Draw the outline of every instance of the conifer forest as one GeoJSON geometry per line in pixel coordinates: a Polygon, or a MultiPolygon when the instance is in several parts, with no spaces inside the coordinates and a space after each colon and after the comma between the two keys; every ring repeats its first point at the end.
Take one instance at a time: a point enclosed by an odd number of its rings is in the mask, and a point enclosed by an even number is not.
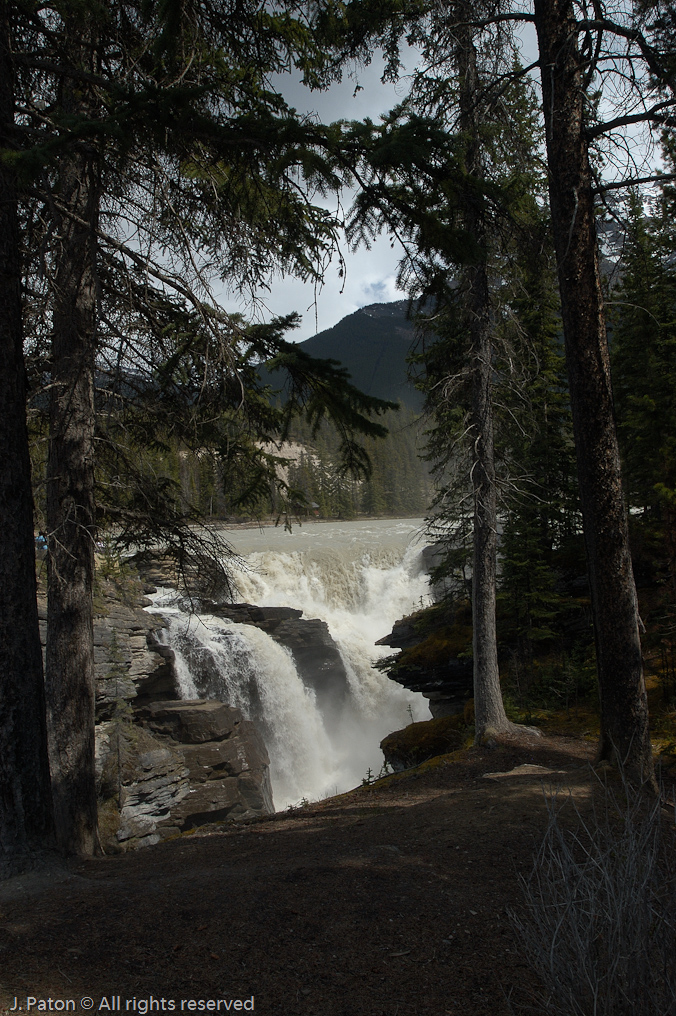
{"type": "MultiPolygon", "coordinates": [[[[265,521],[292,526],[369,517],[425,518],[426,541],[435,546],[434,603],[413,616],[434,661],[459,658],[473,665],[472,736],[478,745],[498,735],[553,722],[598,733],[598,758],[654,792],[657,754],[665,766],[676,749],[676,12],[667,0],[298,0],[288,4],[253,0],[0,0],[0,861],[26,857],[47,847],[78,857],[97,853],[92,622],[99,545],[118,558],[162,549],[180,571],[196,566],[228,574],[228,553],[217,524],[265,521]],[[412,332],[406,367],[414,401],[375,396],[335,358],[312,357],[293,337],[300,315],[262,312],[271,278],[295,278],[319,289],[327,274],[384,236],[400,251],[397,284],[412,332]],[[355,81],[382,58],[384,81],[396,84],[398,103],[372,119],[322,119],[296,110],[286,84],[317,97],[342,79],[355,81]],[[43,663],[37,608],[36,537],[45,544],[46,644],[43,663]],[[226,310],[225,290],[247,299],[251,315],[226,310]]],[[[382,664],[391,673],[411,662],[411,649],[382,664]]]]}

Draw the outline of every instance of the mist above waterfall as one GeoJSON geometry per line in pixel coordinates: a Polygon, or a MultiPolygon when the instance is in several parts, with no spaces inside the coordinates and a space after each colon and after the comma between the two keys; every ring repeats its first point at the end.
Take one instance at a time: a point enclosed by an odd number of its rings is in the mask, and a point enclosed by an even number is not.
{"type": "Polygon", "coordinates": [[[182,697],[208,697],[225,699],[259,724],[271,758],[270,774],[276,808],[280,809],[304,798],[313,800],[357,786],[368,768],[377,773],[383,763],[378,743],[386,734],[412,721],[430,717],[426,699],[397,685],[371,666],[374,660],[390,651],[373,644],[390,631],[393,622],[430,598],[428,579],[421,566],[421,545],[415,541],[418,523],[414,520],[377,521],[347,523],[311,523],[289,533],[279,529],[228,531],[228,538],[244,561],[233,577],[239,600],[263,607],[290,607],[302,609],[306,618],[319,618],[327,623],[345,664],[349,691],[346,702],[320,710],[315,693],[304,685],[290,652],[258,628],[209,615],[186,615],[166,595],[154,598],[168,622],[170,642],[175,651],[177,679],[182,697]]]}

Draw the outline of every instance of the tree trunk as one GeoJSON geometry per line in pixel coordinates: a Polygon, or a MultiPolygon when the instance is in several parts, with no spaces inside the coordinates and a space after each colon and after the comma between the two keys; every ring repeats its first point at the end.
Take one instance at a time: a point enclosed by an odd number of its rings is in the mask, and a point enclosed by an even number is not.
{"type": "Polygon", "coordinates": [[[620,464],[613,409],[608,352],[598,258],[588,142],[585,134],[582,60],[576,43],[577,35],[571,0],[535,0],[535,14],[540,56],[548,160],[550,201],[557,261],[582,513],[592,598],[601,710],[600,758],[622,765],[635,777],[654,784],[653,767],[639,633],[638,608],[629,547],[627,519],[621,484],[620,464]]]}
{"type": "MultiPolygon", "coordinates": [[[[50,753],[58,849],[67,854],[92,854],[97,846],[97,810],[94,762],[94,674],[92,604],[95,532],[93,448],[94,426],[94,364],[97,294],[96,269],[96,233],[100,195],[97,152],[86,142],[78,141],[60,161],[57,201],[65,210],[57,220],[59,242],[53,292],[52,379],[47,487],[47,521],[49,534],[48,611],[46,669],[50,753]]],[[[86,91],[66,80],[61,95],[62,112],[77,117],[86,114],[86,91]]],[[[72,58],[80,67],[91,61],[91,36],[84,30],[81,53],[74,44],[72,58]]]]}
{"type": "MultiPolygon", "coordinates": [[[[472,601],[475,734],[477,742],[489,734],[508,731],[512,726],[505,713],[499,679],[496,621],[497,508],[494,456],[492,389],[492,357],[490,297],[486,262],[464,269],[463,278],[469,331],[472,385],[471,432],[473,442],[472,481],[474,507],[472,601]]],[[[467,138],[465,169],[475,180],[483,176],[478,104],[479,87],[476,52],[471,29],[462,27],[459,31],[458,64],[460,76],[460,126],[467,138]]],[[[486,224],[479,196],[469,187],[465,199],[464,226],[479,246],[486,247],[486,224]]]]}
{"type": "MultiPolygon", "coordinates": [[[[22,338],[20,245],[17,212],[17,192],[14,171],[5,163],[0,162],[0,381],[0,453],[3,459],[0,474],[0,701],[0,869],[12,864],[13,858],[51,844],[53,828],[46,731],[43,674],[36,596],[32,487],[26,416],[26,386],[22,338]]],[[[14,103],[9,4],[0,2],[0,149],[14,148],[14,103]]]]}
{"type": "Polygon", "coordinates": [[[496,622],[497,520],[497,508],[494,451],[492,394],[491,390],[492,354],[488,284],[485,266],[465,270],[465,279],[469,282],[472,388],[471,431],[473,443],[472,480],[474,510],[472,600],[475,734],[477,742],[491,733],[503,732],[512,728],[504,709],[499,677],[496,622]]]}

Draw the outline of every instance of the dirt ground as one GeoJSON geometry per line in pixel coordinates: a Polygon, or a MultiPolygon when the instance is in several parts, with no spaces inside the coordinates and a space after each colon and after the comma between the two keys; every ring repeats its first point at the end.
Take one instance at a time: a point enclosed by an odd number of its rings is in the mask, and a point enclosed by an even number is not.
{"type": "Polygon", "coordinates": [[[54,866],[0,883],[0,1011],[104,1011],[136,1011],[225,1011],[227,1006],[268,1016],[503,1016],[510,1012],[508,999],[537,1013],[537,986],[512,931],[507,909],[520,906],[519,876],[528,873],[546,821],[544,789],[557,784],[568,787],[583,810],[598,782],[590,766],[595,745],[579,738],[545,737],[521,741],[505,737],[495,748],[474,748],[318,804],[231,830],[183,837],[134,853],[54,866]],[[555,773],[529,770],[488,778],[524,765],[545,767],[555,773]]]}

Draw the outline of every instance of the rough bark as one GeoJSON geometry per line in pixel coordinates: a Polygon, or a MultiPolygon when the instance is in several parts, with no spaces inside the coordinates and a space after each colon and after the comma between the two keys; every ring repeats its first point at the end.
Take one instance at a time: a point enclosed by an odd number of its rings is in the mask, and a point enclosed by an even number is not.
{"type": "MultiPolygon", "coordinates": [[[[47,488],[47,518],[49,544],[46,679],[50,751],[57,844],[62,853],[92,854],[97,845],[97,817],[94,760],[94,673],[92,603],[95,535],[93,448],[94,426],[94,363],[97,299],[96,242],[100,188],[97,152],[86,141],[76,142],[60,160],[57,199],[64,212],[57,221],[59,241],[53,290],[52,380],[47,488]]],[[[77,117],[87,113],[87,92],[65,80],[60,98],[63,112],[77,117]]],[[[81,66],[92,59],[91,33],[82,32],[81,50],[74,46],[69,58],[81,66]]]]}
{"type": "MultiPolygon", "coordinates": [[[[494,449],[492,392],[492,353],[490,296],[486,262],[466,267],[463,273],[468,320],[472,385],[471,430],[473,445],[472,472],[473,504],[473,554],[472,601],[475,732],[477,742],[489,733],[506,731],[512,726],[505,713],[499,679],[496,621],[497,509],[494,449]]],[[[465,169],[475,179],[481,178],[483,169],[477,104],[479,88],[476,53],[470,28],[459,32],[458,60],[461,84],[460,89],[461,128],[467,137],[465,169]]],[[[487,232],[479,197],[468,188],[464,211],[465,228],[479,246],[485,249],[487,232]]]]}
{"type": "MultiPolygon", "coordinates": [[[[3,460],[0,475],[0,695],[0,868],[11,865],[17,857],[50,844],[53,831],[47,746],[42,658],[37,612],[31,474],[26,416],[26,384],[22,343],[20,251],[17,212],[17,190],[14,172],[6,163],[0,162],[0,383],[0,452],[3,460]]],[[[0,5],[0,149],[13,148],[14,96],[8,3],[0,5]]]]}
{"type": "Polygon", "coordinates": [[[581,62],[572,5],[568,0],[534,0],[540,58],[548,161],[550,202],[555,243],[582,512],[592,599],[601,708],[600,757],[623,765],[632,774],[648,782],[654,781],[646,692],[643,675],[636,592],[633,576],[612,399],[608,352],[598,258],[588,140],[585,134],[581,62]]]}
{"type": "Polygon", "coordinates": [[[490,333],[488,281],[485,266],[466,271],[470,284],[472,395],[471,427],[474,451],[472,469],[473,502],[474,506],[473,544],[472,605],[475,730],[477,742],[489,733],[508,730],[512,726],[506,716],[501,693],[498,662],[496,619],[497,523],[497,510],[491,381],[492,363],[492,345],[490,333]]]}

